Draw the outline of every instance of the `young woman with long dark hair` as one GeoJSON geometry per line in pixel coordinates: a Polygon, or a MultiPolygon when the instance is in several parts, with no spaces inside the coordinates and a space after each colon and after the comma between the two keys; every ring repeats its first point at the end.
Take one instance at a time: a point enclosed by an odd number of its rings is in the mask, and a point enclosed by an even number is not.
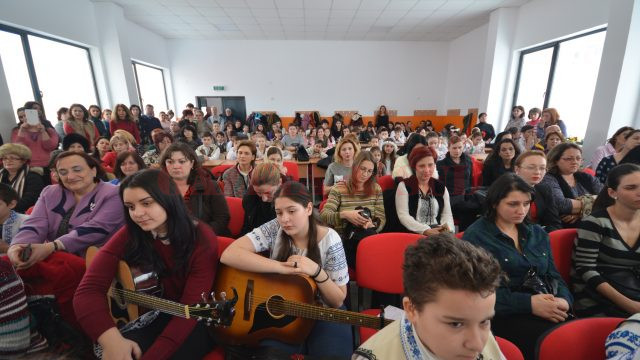
{"type": "MultiPolygon", "coordinates": [[[[346,259],[341,239],[335,230],[322,225],[315,216],[310,194],[303,184],[291,181],[283,184],[273,196],[276,214],[276,218],[255,229],[231,244],[221,256],[221,262],[232,267],[247,271],[311,276],[316,282],[323,303],[334,308],[344,308],[343,303],[346,296],[346,288],[349,278],[346,259]],[[262,257],[257,253],[269,252],[269,258],[262,257]]],[[[324,357],[332,356],[348,358],[352,352],[351,326],[321,321],[317,321],[305,343],[300,346],[291,346],[272,340],[262,341],[266,345],[276,346],[292,353],[306,353],[313,356],[324,357]]]]}
{"type": "Polygon", "coordinates": [[[120,185],[120,197],[124,204],[126,226],[119,230],[96,255],[80,283],[74,298],[74,307],[78,320],[85,332],[102,346],[102,354],[105,359],[145,358],[154,359],[183,358],[201,358],[209,352],[213,346],[207,327],[193,319],[185,319],[163,314],[140,317],[136,322],[140,327],[132,326],[130,331],[119,331],[112,320],[106,295],[118,268],[119,261],[123,260],[130,265],[148,269],[157,273],[163,286],[163,298],[185,304],[200,303],[202,292],[208,293],[212,286],[217,264],[217,238],[209,226],[190,217],[176,185],[167,174],[159,170],[145,170],[128,177],[120,185]]]}

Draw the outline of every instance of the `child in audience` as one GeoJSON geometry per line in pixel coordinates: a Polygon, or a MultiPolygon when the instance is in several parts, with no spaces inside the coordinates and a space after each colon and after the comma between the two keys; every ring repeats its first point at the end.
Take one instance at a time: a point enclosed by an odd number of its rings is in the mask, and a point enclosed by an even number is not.
{"type": "Polygon", "coordinates": [[[490,324],[495,312],[496,298],[496,291],[503,277],[499,264],[490,254],[483,250],[455,239],[451,234],[437,234],[420,240],[415,244],[408,247],[404,254],[403,277],[404,298],[402,302],[404,310],[402,318],[385,327],[370,338],[355,351],[352,360],[395,359],[505,359],[490,329],[490,324]]]}
{"type": "Polygon", "coordinates": [[[397,145],[402,145],[405,143],[406,139],[405,135],[400,125],[396,125],[394,129],[392,137],[394,141],[397,145]]]}
{"type": "Polygon", "coordinates": [[[266,153],[267,144],[267,140],[265,135],[261,133],[256,133],[254,138],[254,142],[256,146],[257,150],[257,159],[261,159],[263,158],[265,153],[266,153]]]}
{"type": "Polygon", "coordinates": [[[202,144],[196,149],[196,153],[204,159],[204,161],[211,160],[218,160],[220,157],[220,148],[213,143],[213,135],[209,132],[205,132],[202,137],[202,144]]]}
{"type": "Polygon", "coordinates": [[[335,147],[336,146],[336,142],[335,138],[331,135],[331,133],[330,129],[326,128],[327,129],[323,129],[324,134],[326,139],[327,139],[327,145],[324,150],[325,152],[329,149],[331,149],[335,147]]]}
{"type": "Polygon", "coordinates": [[[239,135],[235,133],[230,137],[230,141],[227,144],[227,152],[226,159],[229,160],[235,160],[237,159],[236,154],[236,147],[238,142],[247,138],[241,134],[239,135]]]}
{"type": "MultiPolygon", "coordinates": [[[[382,150],[377,146],[373,146],[369,148],[369,149],[375,161],[377,168],[377,176],[380,177],[385,175],[385,164],[381,161],[382,155],[382,150]]],[[[378,138],[373,138],[376,139],[378,138]]]]}
{"type": "Polygon", "coordinates": [[[381,144],[389,137],[389,132],[387,128],[383,127],[381,127],[378,131],[378,137],[381,144]]]}
{"type": "Polygon", "coordinates": [[[469,154],[473,145],[471,141],[467,136],[467,135],[463,133],[459,135],[461,139],[463,142],[463,151],[467,154],[469,154]]]}
{"type": "Polygon", "coordinates": [[[0,226],[1,230],[0,237],[0,254],[5,254],[11,244],[13,238],[17,233],[23,222],[29,216],[27,215],[18,213],[13,210],[17,204],[19,197],[16,191],[11,187],[5,184],[0,184],[0,226]]]}
{"type": "Polygon", "coordinates": [[[282,152],[282,156],[283,160],[291,160],[293,157],[292,153],[285,149],[284,145],[281,141],[277,140],[274,140],[272,146],[273,146],[277,148],[282,152]]]}
{"type": "Polygon", "coordinates": [[[284,160],[283,159],[283,154],[281,149],[275,146],[271,146],[266,150],[265,157],[265,162],[274,164],[278,166],[280,172],[283,176],[287,176],[288,169],[283,165],[284,160]]]}
{"type": "Polygon", "coordinates": [[[478,128],[474,128],[472,131],[471,138],[470,140],[472,145],[469,154],[485,154],[485,142],[483,141],[483,137],[481,132],[478,128]],[[473,131],[476,130],[478,131],[473,131]]]}
{"type": "Polygon", "coordinates": [[[312,146],[307,148],[307,154],[308,152],[310,158],[322,159],[328,156],[327,155],[323,150],[322,145],[321,143],[317,143],[312,146]]]}
{"type": "Polygon", "coordinates": [[[215,145],[219,148],[220,154],[220,158],[222,159],[224,154],[224,156],[226,156],[227,150],[227,144],[228,142],[225,133],[221,131],[220,131],[216,133],[216,140],[215,145]]]}
{"type": "Polygon", "coordinates": [[[369,141],[369,145],[371,148],[376,147],[378,147],[380,150],[380,142],[378,138],[374,136],[372,137],[371,137],[369,141]]]}
{"type": "Polygon", "coordinates": [[[391,175],[393,171],[397,156],[396,151],[397,153],[397,145],[391,140],[387,140],[382,142],[382,146],[381,157],[380,162],[384,165],[383,168],[384,170],[383,175],[391,175]]]}

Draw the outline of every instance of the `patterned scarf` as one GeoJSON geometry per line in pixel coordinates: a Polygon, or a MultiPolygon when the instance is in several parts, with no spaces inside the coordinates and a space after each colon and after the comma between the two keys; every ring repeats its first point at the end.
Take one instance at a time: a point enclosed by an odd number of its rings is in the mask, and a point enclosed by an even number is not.
{"type": "Polygon", "coordinates": [[[23,193],[26,175],[28,174],[30,170],[29,166],[26,163],[18,172],[13,179],[9,179],[10,174],[6,169],[0,170],[0,179],[5,180],[5,176],[8,181],[8,183],[18,194],[21,198],[23,193]]]}

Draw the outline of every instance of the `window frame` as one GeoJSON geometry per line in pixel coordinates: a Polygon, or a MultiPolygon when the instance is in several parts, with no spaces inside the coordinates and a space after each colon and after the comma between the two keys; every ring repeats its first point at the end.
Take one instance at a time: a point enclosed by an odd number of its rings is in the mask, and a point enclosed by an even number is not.
{"type": "MultiPolygon", "coordinates": [[[[134,73],[135,80],[137,93],[138,97],[138,102],[142,108],[142,101],[141,92],[139,84],[138,72],[136,66],[138,65],[147,67],[161,71],[163,85],[164,95],[165,100],[164,109],[169,109],[167,89],[164,69],[157,66],[151,65],[134,60],[132,60],[132,66],[134,73]]],[[[151,104],[155,107],[157,105],[151,104]]]]}
{"type": "Polygon", "coordinates": [[[520,83],[523,61],[525,55],[529,54],[550,48],[553,48],[553,50],[545,94],[543,106],[543,109],[548,108],[549,101],[553,89],[553,85],[560,46],[564,42],[591,35],[607,30],[607,26],[596,29],[580,34],[563,39],[551,42],[527,49],[520,51],[515,85],[512,100],[512,108],[518,105],[516,102],[520,85],[520,83]]]}
{"type": "Polygon", "coordinates": [[[64,40],[26,30],[10,26],[0,23],[0,31],[3,31],[19,35],[21,37],[25,59],[30,79],[32,89],[35,101],[36,101],[42,104],[42,93],[38,84],[35,67],[29,42],[28,36],[32,36],[37,37],[75,47],[85,50],[91,73],[94,93],[97,101],[97,105],[101,107],[101,101],[97,86],[95,72],[89,47],[84,46],[64,40]]]}

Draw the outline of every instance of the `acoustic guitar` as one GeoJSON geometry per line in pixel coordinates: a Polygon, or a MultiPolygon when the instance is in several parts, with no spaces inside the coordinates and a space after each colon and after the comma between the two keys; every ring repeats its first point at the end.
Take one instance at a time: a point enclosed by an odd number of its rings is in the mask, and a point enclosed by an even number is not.
{"type": "Polygon", "coordinates": [[[392,322],[381,314],[380,317],[317,305],[317,284],[308,276],[252,273],[239,270],[220,264],[217,271],[214,289],[217,293],[238,289],[239,296],[236,315],[230,327],[214,329],[217,338],[228,344],[257,345],[260,340],[270,338],[293,344],[300,344],[306,339],[312,328],[315,320],[322,320],[380,329],[392,322]]]}
{"type": "MultiPolygon", "coordinates": [[[[156,273],[136,273],[136,269],[132,269],[123,261],[119,261],[116,278],[107,295],[112,316],[119,327],[136,319],[146,310],[156,310],[171,315],[188,319],[193,318],[199,321],[205,321],[207,325],[222,326],[228,326],[232,323],[235,312],[235,305],[238,299],[237,291],[232,289],[234,296],[231,300],[226,300],[226,293],[220,293],[220,300],[216,300],[213,292],[209,295],[202,294],[203,302],[191,305],[186,305],[158,297],[162,293],[156,273]],[[209,300],[205,296],[210,296],[209,300]]],[[[91,263],[99,249],[92,246],[87,249],[86,258],[87,268],[91,263]]]]}

